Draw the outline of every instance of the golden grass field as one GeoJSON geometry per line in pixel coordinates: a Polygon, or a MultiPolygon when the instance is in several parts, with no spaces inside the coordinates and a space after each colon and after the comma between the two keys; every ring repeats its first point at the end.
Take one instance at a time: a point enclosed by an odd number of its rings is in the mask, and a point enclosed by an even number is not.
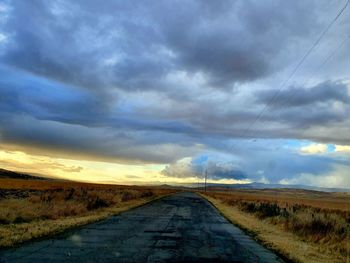
{"type": "MultiPolygon", "coordinates": [[[[207,192],[199,191],[202,195],[215,205],[229,220],[253,234],[255,238],[277,252],[294,262],[309,262],[313,263],[334,262],[347,262],[350,251],[349,237],[350,233],[350,193],[331,193],[291,189],[237,190],[225,191],[221,189],[215,189],[207,192]]],[[[155,187],[91,184],[66,181],[50,180],[7,179],[0,179],[0,247],[11,247],[32,239],[47,236],[58,233],[70,228],[90,223],[127,210],[174,192],[174,190],[155,187]]]]}
{"type": "Polygon", "coordinates": [[[47,180],[0,179],[0,247],[10,247],[32,239],[58,233],[63,231],[69,228],[93,222],[121,212],[140,205],[173,192],[173,190],[162,189],[155,187],[127,186],[92,184],[47,180]]]}
{"type": "Polygon", "coordinates": [[[289,189],[268,189],[266,190],[244,190],[222,191],[209,191],[202,195],[215,205],[228,219],[250,232],[259,240],[271,248],[295,262],[346,262],[349,260],[350,246],[349,240],[350,234],[350,193],[331,193],[312,191],[289,189]]]}

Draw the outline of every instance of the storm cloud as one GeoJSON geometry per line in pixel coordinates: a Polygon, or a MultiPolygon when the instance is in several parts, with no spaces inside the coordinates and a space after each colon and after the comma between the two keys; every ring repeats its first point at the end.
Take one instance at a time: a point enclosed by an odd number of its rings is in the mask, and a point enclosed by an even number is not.
{"type": "Polygon", "coordinates": [[[191,177],[195,177],[200,179],[204,179],[206,175],[210,180],[229,179],[241,180],[247,178],[247,175],[243,171],[239,170],[233,162],[224,162],[215,158],[214,159],[208,156],[198,156],[194,158],[185,158],[178,161],[167,166],[161,173],[167,176],[182,178],[191,177]]]}
{"type": "Polygon", "coordinates": [[[5,31],[10,37],[2,59],[8,64],[28,71],[74,85],[95,89],[117,88],[126,89],[168,89],[167,76],[180,71],[184,71],[191,75],[199,74],[204,75],[206,86],[222,88],[231,87],[237,83],[256,80],[267,76],[275,71],[277,66],[285,65],[280,59],[282,48],[286,46],[288,40],[301,38],[313,28],[318,26],[313,2],[307,4],[300,2],[286,4],[281,1],[269,1],[265,3],[240,1],[224,1],[220,4],[212,4],[208,1],[146,2],[136,7],[132,4],[115,1],[106,1],[102,7],[92,2],[39,1],[35,4],[25,2],[15,1],[11,9],[10,17],[4,26],[5,31]],[[304,25],[301,30],[298,22],[304,25]],[[32,19],[26,19],[29,13],[32,19]]]}
{"type": "MultiPolygon", "coordinates": [[[[346,83],[339,82],[325,81],[315,86],[310,88],[298,87],[292,87],[279,93],[278,97],[269,104],[270,107],[276,107],[280,108],[291,107],[298,107],[313,104],[322,103],[326,103],[339,102],[345,105],[350,105],[350,96],[349,89],[346,83]]],[[[274,90],[268,90],[258,93],[258,101],[262,103],[267,104],[274,95],[276,91],[274,90]]]]}
{"type": "Polygon", "coordinates": [[[302,148],[304,142],[330,144],[350,145],[350,107],[349,78],[350,54],[347,41],[341,48],[339,44],[349,35],[350,23],[348,8],[331,28],[291,79],[287,78],[300,60],[343,6],[343,1],[240,1],[145,1],[137,4],[123,1],[105,1],[101,4],[94,1],[3,1],[0,5],[0,146],[71,159],[96,159],[111,162],[164,164],[163,176],[176,177],[202,177],[204,168],[211,172],[211,179],[266,180],[277,182],[308,174],[316,176],[332,172],[338,163],[334,156],[305,156],[286,146],[291,141],[297,140],[302,148]],[[207,161],[198,164],[198,157],[209,156],[207,161]],[[333,57],[317,71],[330,53],[333,57]]]}

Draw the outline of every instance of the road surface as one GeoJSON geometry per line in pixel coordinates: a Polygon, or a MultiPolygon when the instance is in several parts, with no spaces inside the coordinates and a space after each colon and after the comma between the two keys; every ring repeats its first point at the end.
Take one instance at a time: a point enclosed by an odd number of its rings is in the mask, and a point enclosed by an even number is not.
{"type": "Polygon", "coordinates": [[[30,243],[15,249],[0,251],[0,262],[31,262],[35,263],[46,262],[180,262],[283,262],[277,256],[257,243],[235,226],[228,222],[208,201],[193,193],[179,193],[158,200],[102,221],[71,231],[50,239],[30,243]]]}

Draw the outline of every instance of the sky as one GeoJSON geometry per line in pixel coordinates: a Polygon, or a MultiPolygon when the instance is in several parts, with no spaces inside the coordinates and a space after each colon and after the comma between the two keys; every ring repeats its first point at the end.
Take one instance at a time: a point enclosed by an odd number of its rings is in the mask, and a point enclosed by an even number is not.
{"type": "Polygon", "coordinates": [[[350,6],[346,6],[347,0],[301,0],[293,1],[273,0],[201,1],[197,0],[175,1],[80,1],[52,0],[18,1],[0,0],[0,168],[80,181],[126,184],[187,183],[202,181],[206,170],[211,183],[245,183],[254,182],[309,185],[327,187],[350,187],[350,6]]]}

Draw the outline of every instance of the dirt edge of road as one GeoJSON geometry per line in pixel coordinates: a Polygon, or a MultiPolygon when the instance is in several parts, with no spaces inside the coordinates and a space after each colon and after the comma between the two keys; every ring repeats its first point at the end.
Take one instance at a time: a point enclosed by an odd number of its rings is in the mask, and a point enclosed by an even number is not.
{"type": "Polygon", "coordinates": [[[267,225],[268,223],[263,222],[253,216],[240,211],[236,208],[224,204],[218,200],[201,193],[199,194],[215,207],[220,213],[223,216],[233,224],[239,227],[246,233],[255,239],[259,243],[280,256],[284,261],[292,263],[292,262],[303,263],[318,263],[339,262],[343,262],[340,260],[336,262],[333,256],[325,251],[320,251],[320,248],[314,245],[301,240],[290,233],[285,232],[272,225],[267,225]]]}
{"type": "Polygon", "coordinates": [[[251,237],[257,242],[266,248],[272,251],[287,263],[297,263],[302,262],[295,259],[294,259],[287,255],[282,251],[260,237],[258,233],[242,224],[236,220],[228,213],[227,214],[224,208],[223,210],[223,205],[221,204],[216,200],[201,193],[199,193],[199,195],[209,202],[216,209],[217,209],[220,214],[230,222],[241,229],[242,231],[251,237]]]}
{"type": "MultiPolygon", "coordinates": [[[[45,220],[45,222],[38,221],[33,227],[33,223],[30,223],[30,227],[42,228],[42,232],[38,235],[25,237],[21,237],[21,241],[15,242],[17,241],[7,244],[2,244],[0,247],[0,251],[6,249],[19,247],[26,244],[42,240],[58,235],[63,235],[67,232],[75,230],[83,227],[89,224],[95,223],[106,219],[112,216],[118,215],[124,212],[132,210],[145,205],[149,204],[158,200],[174,194],[174,193],[164,195],[136,200],[134,200],[131,202],[127,202],[121,207],[113,207],[105,209],[99,212],[94,214],[81,217],[73,217],[65,218],[57,220],[45,220]],[[45,226],[42,224],[45,223],[45,226]]],[[[18,233],[26,232],[29,225],[29,223],[22,223],[20,224],[14,224],[6,226],[6,228],[0,229],[0,234],[4,235],[9,234],[14,229],[12,228],[17,228],[18,233]]]]}

